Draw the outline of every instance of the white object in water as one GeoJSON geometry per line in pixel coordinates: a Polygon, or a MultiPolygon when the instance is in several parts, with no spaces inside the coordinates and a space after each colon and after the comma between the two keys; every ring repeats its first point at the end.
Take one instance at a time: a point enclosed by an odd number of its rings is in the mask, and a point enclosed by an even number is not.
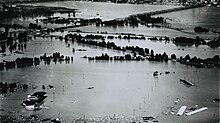
{"type": "Polygon", "coordinates": [[[33,105],[28,105],[30,106],[25,106],[25,109],[29,111],[33,111],[35,108],[35,106],[33,105]]]}
{"type": "Polygon", "coordinates": [[[203,107],[201,108],[193,111],[185,114],[188,116],[199,112],[209,109],[208,108],[208,107],[203,107]]]}
{"type": "Polygon", "coordinates": [[[177,103],[181,100],[178,98],[177,97],[175,101],[174,99],[174,103],[177,103]]]}
{"type": "Polygon", "coordinates": [[[42,106],[41,104],[40,108],[48,109],[50,108],[46,106],[42,106]]]}
{"type": "Polygon", "coordinates": [[[181,106],[181,107],[178,112],[177,115],[180,116],[183,114],[187,107],[188,106],[181,106]]]}

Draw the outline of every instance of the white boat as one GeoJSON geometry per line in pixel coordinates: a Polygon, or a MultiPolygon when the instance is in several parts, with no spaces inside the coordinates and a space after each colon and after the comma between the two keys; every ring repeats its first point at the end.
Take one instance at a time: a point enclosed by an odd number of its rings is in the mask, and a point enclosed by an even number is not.
{"type": "Polygon", "coordinates": [[[177,115],[179,116],[183,115],[183,114],[185,111],[187,107],[188,106],[181,106],[181,107],[178,112],[177,115]]]}
{"type": "Polygon", "coordinates": [[[188,113],[186,113],[187,116],[194,115],[192,114],[199,113],[200,112],[208,109],[208,107],[203,107],[201,108],[188,113]]]}

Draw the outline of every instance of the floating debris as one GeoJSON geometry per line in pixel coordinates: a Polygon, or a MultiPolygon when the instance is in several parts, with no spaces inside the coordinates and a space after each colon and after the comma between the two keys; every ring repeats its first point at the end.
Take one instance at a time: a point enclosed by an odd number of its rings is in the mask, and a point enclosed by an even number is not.
{"type": "Polygon", "coordinates": [[[170,111],[170,114],[174,115],[175,113],[175,111],[170,111]]]}
{"type": "Polygon", "coordinates": [[[77,49],[77,51],[86,51],[86,49],[77,49]]]}
{"type": "Polygon", "coordinates": [[[89,89],[93,89],[95,87],[88,87],[90,88],[86,88],[89,89]]]}
{"type": "Polygon", "coordinates": [[[147,117],[141,117],[143,118],[143,122],[158,122],[158,120],[155,120],[155,118],[151,116],[147,117]]]}
{"type": "Polygon", "coordinates": [[[190,82],[183,79],[180,79],[180,82],[188,87],[193,86],[194,86],[194,84],[190,82]]]}
{"type": "Polygon", "coordinates": [[[170,72],[168,71],[166,71],[165,74],[170,74],[170,72]]]}
{"type": "Polygon", "coordinates": [[[158,76],[158,71],[155,71],[153,74],[153,76],[158,76]]]}
{"type": "Polygon", "coordinates": [[[60,123],[62,122],[58,119],[60,118],[56,118],[56,119],[51,120],[51,122],[56,123],[60,123]]]}
{"type": "Polygon", "coordinates": [[[72,100],[71,103],[74,103],[72,104],[76,103],[76,100],[72,100]]]}
{"type": "Polygon", "coordinates": [[[154,119],[156,118],[149,116],[151,117],[143,117],[143,121],[155,120],[154,119]]]}
{"type": "Polygon", "coordinates": [[[50,89],[55,87],[51,85],[48,85],[48,86],[50,89]]]}
{"type": "Polygon", "coordinates": [[[176,98],[174,101],[175,105],[176,104],[181,100],[178,98],[176,98]]]}
{"type": "Polygon", "coordinates": [[[215,98],[214,100],[213,98],[213,102],[220,102],[220,99],[219,98],[215,98]]]}
{"type": "Polygon", "coordinates": [[[43,90],[46,89],[44,85],[42,85],[42,88],[43,90]]]}

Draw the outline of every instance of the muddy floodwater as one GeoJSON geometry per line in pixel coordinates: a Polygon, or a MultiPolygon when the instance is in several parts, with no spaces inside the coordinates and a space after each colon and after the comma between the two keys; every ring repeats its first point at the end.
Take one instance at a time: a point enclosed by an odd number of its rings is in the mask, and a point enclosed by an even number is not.
{"type": "MultiPolygon", "coordinates": [[[[53,53],[58,52],[66,56],[70,56],[75,59],[71,62],[53,63],[47,64],[43,62],[35,66],[22,67],[0,70],[0,82],[7,82],[9,83],[16,82],[20,84],[27,84],[29,88],[27,90],[17,89],[16,92],[7,94],[6,97],[2,97],[0,101],[1,107],[0,115],[38,115],[41,119],[50,118],[60,118],[62,122],[70,123],[76,119],[93,119],[97,121],[105,120],[123,122],[140,121],[143,116],[150,116],[155,117],[158,121],[164,123],[193,122],[215,123],[219,121],[219,103],[212,100],[219,97],[219,80],[220,75],[219,68],[197,68],[178,63],[174,61],[162,62],[143,60],[145,61],[90,61],[82,56],[99,56],[103,53],[107,53],[111,56],[120,55],[125,55],[125,52],[88,45],[80,44],[76,42],[60,40],[54,37],[38,37],[25,42],[20,42],[26,44],[27,48],[23,50],[22,54],[12,53],[7,50],[5,55],[1,54],[0,59],[0,63],[4,60],[14,60],[19,57],[39,57],[45,53],[49,55],[53,53]],[[48,96],[45,101],[41,110],[33,111],[27,111],[21,105],[22,101],[26,98],[28,94],[32,94],[37,91],[46,91],[48,96]],[[190,116],[176,116],[177,111],[184,105],[190,108],[198,108],[206,106],[209,109],[190,116]],[[179,79],[183,79],[192,82],[195,86],[188,87],[181,83],[179,79]],[[155,71],[159,72],[159,76],[152,76],[155,71]],[[47,87],[45,89],[41,88],[43,84],[47,87]],[[72,52],[73,47],[76,51],[72,52]],[[53,88],[48,87],[51,84],[53,88]]],[[[77,16],[90,17],[99,15],[106,19],[114,18],[145,11],[149,11],[154,8],[167,9],[171,6],[162,6],[164,7],[145,5],[138,5],[103,3],[80,2],[74,1],[66,1],[64,2],[55,2],[37,3],[34,5],[59,6],[73,8],[77,8],[81,13],[77,16]],[[119,11],[119,8],[125,8],[119,13],[115,13],[114,11],[119,11]],[[113,11],[107,11],[109,8],[113,11]],[[91,7],[93,11],[89,11],[91,7]]],[[[155,42],[148,40],[127,40],[111,39],[110,41],[120,46],[137,46],[152,49],[157,53],[161,53],[165,52],[170,56],[174,52],[178,57],[188,55],[203,58],[210,58],[219,54],[220,48],[211,48],[207,46],[177,46],[172,43],[159,42],[155,42]]],[[[93,25],[88,26],[65,30],[63,33],[59,32],[53,33],[53,35],[63,35],[77,29],[84,31],[96,32],[100,31],[143,34],[150,36],[168,36],[172,37],[179,36],[185,36],[194,37],[198,35],[165,28],[148,28],[144,26],[134,27],[120,27],[116,28],[108,27],[97,27],[93,25]]],[[[185,10],[178,13],[191,14],[191,21],[190,25],[203,25],[212,28],[215,26],[209,25],[213,21],[192,22],[194,19],[192,13],[196,12],[200,9],[212,13],[206,6],[205,8],[198,8],[192,12],[185,10]]],[[[180,21],[182,25],[178,25],[175,21],[171,22],[175,25],[173,26],[182,27],[189,32],[193,29],[186,26],[189,20],[184,20],[186,16],[182,16],[183,20],[180,21]]],[[[168,13],[163,15],[172,20],[168,13]]],[[[215,33],[209,37],[219,37],[215,33]]],[[[216,23],[216,27],[218,30],[220,26],[216,23]]],[[[15,22],[12,18],[11,24],[15,22]]],[[[210,8],[214,11],[216,9],[210,8]]]]}
{"type": "Polygon", "coordinates": [[[1,81],[6,82],[14,82],[25,83],[32,87],[36,87],[33,89],[28,89],[27,91],[19,90],[1,101],[1,105],[5,110],[16,111],[24,115],[31,114],[39,114],[42,118],[53,117],[59,117],[68,122],[77,117],[95,118],[115,115],[119,117],[125,116],[129,117],[138,116],[152,116],[157,117],[162,120],[174,122],[181,121],[202,121],[206,120],[211,121],[215,121],[219,118],[217,117],[218,109],[218,103],[213,103],[213,99],[218,97],[219,75],[219,69],[199,69],[173,62],[169,62],[131,61],[89,61],[80,57],[87,55],[90,56],[101,55],[102,52],[112,55],[121,55],[124,53],[120,52],[73,43],[70,48],[66,48],[66,42],[54,39],[49,39],[37,38],[36,40],[30,41],[29,47],[27,47],[25,55],[30,56],[34,55],[35,56],[45,53],[59,52],[65,55],[69,55],[74,56],[74,61],[68,64],[64,63],[52,63],[49,65],[42,63],[37,66],[5,70],[0,72],[1,81]],[[27,111],[20,105],[22,101],[26,96],[42,89],[42,85],[52,85],[55,87],[51,89],[48,88],[44,90],[48,93],[48,97],[43,105],[48,108],[43,109],[39,111],[27,111]],[[174,105],[173,101],[178,98],[181,101],[175,105],[176,111],[181,105],[185,105],[193,107],[196,105],[201,106],[208,106],[208,110],[194,116],[182,117],[170,115],[166,115],[166,112],[169,112],[169,107],[174,105]],[[193,82],[197,86],[187,87],[179,82],[179,78],[182,78],[193,82]],[[74,53],[71,52],[72,47],[87,50],[85,51],[77,51],[74,53]],[[162,74],[157,77],[153,77],[153,72],[157,70],[162,74]],[[170,72],[169,74],[165,74],[166,70],[170,72]],[[87,88],[95,87],[91,89],[87,88]]]}

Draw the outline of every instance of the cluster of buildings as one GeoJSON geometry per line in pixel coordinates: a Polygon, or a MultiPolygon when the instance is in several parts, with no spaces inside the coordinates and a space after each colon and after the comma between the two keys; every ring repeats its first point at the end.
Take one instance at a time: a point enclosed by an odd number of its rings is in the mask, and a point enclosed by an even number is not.
{"type": "Polygon", "coordinates": [[[0,12],[4,12],[11,11],[16,9],[16,5],[11,4],[9,5],[3,4],[1,5],[0,3],[0,12]]]}

